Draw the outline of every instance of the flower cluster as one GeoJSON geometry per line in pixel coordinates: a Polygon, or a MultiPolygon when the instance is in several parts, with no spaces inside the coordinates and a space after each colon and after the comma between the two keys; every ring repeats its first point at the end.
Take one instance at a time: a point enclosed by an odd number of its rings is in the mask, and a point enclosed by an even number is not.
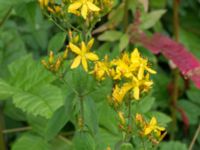
{"type": "Polygon", "coordinates": [[[108,76],[112,78],[112,79],[116,81],[116,83],[120,82],[121,83],[115,85],[113,91],[112,95],[112,99],[114,104],[121,104],[124,98],[130,90],[131,94],[131,98],[136,100],[140,100],[140,95],[145,92],[148,92],[151,87],[153,83],[150,79],[150,74],[156,74],[156,71],[155,71],[149,67],[149,65],[148,60],[142,57],[141,56],[137,48],[133,50],[133,51],[130,55],[130,57],[128,53],[121,54],[123,55],[120,58],[112,60],[113,61],[109,62],[107,57],[107,55],[103,61],[99,61],[95,62],[95,66],[93,72],[93,73],[99,81],[100,80],[104,80],[106,76],[108,76]],[[124,82],[122,84],[121,81],[122,81],[124,82]]]}
{"type": "Polygon", "coordinates": [[[141,114],[136,114],[135,118],[134,122],[135,121],[139,130],[139,134],[142,136],[147,136],[150,140],[156,144],[160,142],[164,137],[166,134],[165,129],[164,127],[160,127],[157,122],[157,119],[154,117],[153,116],[149,122],[147,122],[141,114]],[[162,135],[161,132],[164,132],[162,135]]]}
{"type": "Polygon", "coordinates": [[[54,73],[58,72],[60,68],[64,62],[65,58],[66,59],[68,55],[68,50],[66,47],[66,49],[62,55],[63,56],[59,56],[55,58],[53,51],[50,51],[49,57],[47,62],[44,58],[42,61],[43,66],[50,71],[54,73]]]}
{"type": "Polygon", "coordinates": [[[104,0],[100,1],[94,0],[62,0],[59,2],[54,1],[56,0],[38,0],[41,8],[44,9],[46,9],[48,12],[53,13],[53,14],[62,12],[62,14],[67,13],[72,14],[83,17],[85,20],[91,17],[92,16],[100,16],[100,14],[105,14],[112,8],[113,0],[104,0]]]}

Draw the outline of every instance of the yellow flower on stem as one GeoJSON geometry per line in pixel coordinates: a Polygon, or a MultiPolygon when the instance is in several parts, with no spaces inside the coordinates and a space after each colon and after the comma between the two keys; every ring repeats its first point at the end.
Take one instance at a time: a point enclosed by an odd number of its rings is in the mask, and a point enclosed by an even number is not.
{"type": "Polygon", "coordinates": [[[107,54],[104,59],[104,61],[99,61],[95,62],[95,64],[94,68],[92,72],[95,76],[97,80],[104,80],[106,75],[110,75],[110,73],[109,68],[110,70],[109,65],[108,58],[107,54]]]}
{"type": "Polygon", "coordinates": [[[88,65],[87,60],[96,61],[99,59],[97,55],[91,52],[89,52],[94,42],[94,39],[92,39],[88,42],[87,47],[85,43],[86,42],[81,42],[81,46],[80,48],[72,43],[70,41],[69,46],[69,47],[73,53],[74,51],[74,53],[78,55],[77,56],[74,60],[71,66],[71,69],[77,68],[80,64],[81,62],[82,64],[82,65],[85,71],[88,72],[88,65]]]}
{"type": "Polygon", "coordinates": [[[88,12],[91,11],[97,12],[100,11],[100,8],[96,6],[93,2],[93,0],[79,0],[75,2],[73,2],[73,3],[69,5],[68,10],[69,13],[72,13],[77,14],[77,10],[80,9],[81,9],[81,14],[84,19],[86,19],[88,15],[88,12]]]}
{"type": "Polygon", "coordinates": [[[43,8],[47,6],[49,2],[49,0],[38,0],[40,4],[40,7],[43,8]]]}
{"type": "Polygon", "coordinates": [[[165,128],[163,127],[161,127],[157,125],[157,121],[155,117],[152,117],[152,118],[149,124],[146,125],[144,129],[144,135],[148,135],[153,132],[154,132],[158,135],[156,136],[159,136],[161,135],[161,131],[165,131],[165,128]]]}

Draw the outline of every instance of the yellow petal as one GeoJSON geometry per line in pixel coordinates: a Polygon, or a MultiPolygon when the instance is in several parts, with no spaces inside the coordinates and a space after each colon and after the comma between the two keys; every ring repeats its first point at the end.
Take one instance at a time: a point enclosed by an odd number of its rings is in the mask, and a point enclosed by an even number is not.
{"type": "Polygon", "coordinates": [[[68,11],[69,12],[73,12],[81,7],[82,3],[80,2],[76,2],[74,3],[70,5],[69,4],[68,11]]]}
{"type": "Polygon", "coordinates": [[[87,52],[87,48],[84,42],[81,42],[81,49],[83,53],[86,53],[87,52]]]}
{"type": "Polygon", "coordinates": [[[145,67],[145,68],[148,72],[152,74],[156,74],[157,72],[154,70],[148,67],[145,67]]]}
{"type": "Polygon", "coordinates": [[[140,56],[140,54],[137,48],[135,48],[131,54],[131,58],[141,57],[140,56]]]}
{"type": "Polygon", "coordinates": [[[85,71],[88,72],[88,66],[87,61],[85,57],[82,57],[82,65],[85,71]]]}
{"type": "Polygon", "coordinates": [[[94,43],[94,38],[93,38],[88,42],[87,47],[89,50],[91,49],[94,43]]]}
{"type": "Polygon", "coordinates": [[[74,60],[71,66],[71,69],[77,68],[80,64],[81,60],[81,56],[77,56],[74,60]]]}
{"type": "Polygon", "coordinates": [[[150,126],[155,126],[157,123],[157,121],[155,117],[152,117],[151,121],[150,122],[150,126]]]}
{"type": "Polygon", "coordinates": [[[140,90],[138,86],[134,87],[134,93],[133,97],[137,100],[139,100],[140,90]]]}
{"type": "Polygon", "coordinates": [[[151,133],[153,129],[152,127],[146,127],[144,131],[144,135],[147,135],[151,133]]]}
{"type": "Polygon", "coordinates": [[[90,10],[95,11],[100,11],[100,8],[93,4],[94,3],[88,2],[87,1],[87,5],[90,10]]]}
{"type": "Polygon", "coordinates": [[[97,61],[99,59],[97,55],[93,53],[88,53],[84,56],[86,56],[86,58],[92,61],[97,61]]]}
{"type": "Polygon", "coordinates": [[[143,65],[141,65],[138,72],[138,79],[141,80],[143,79],[144,75],[144,69],[143,65]]]}
{"type": "Polygon", "coordinates": [[[75,45],[74,44],[70,42],[69,45],[70,48],[72,52],[73,52],[79,55],[81,54],[81,52],[80,48],[75,45]]]}
{"type": "Polygon", "coordinates": [[[87,6],[85,5],[83,5],[81,10],[81,14],[85,20],[87,18],[88,10],[87,6]]]}
{"type": "Polygon", "coordinates": [[[157,129],[160,131],[164,131],[166,129],[164,127],[156,126],[156,130],[157,129]]]}

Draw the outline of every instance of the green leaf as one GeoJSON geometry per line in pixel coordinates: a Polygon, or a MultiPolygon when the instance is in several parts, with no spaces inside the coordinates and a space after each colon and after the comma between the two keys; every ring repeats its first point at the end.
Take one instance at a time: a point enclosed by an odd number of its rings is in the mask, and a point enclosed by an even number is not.
{"type": "Polygon", "coordinates": [[[170,121],[171,123],[171,118],[167,115],[161,112],[155,111],[151,111],[153,112],[149,112],[148,115],[152,116],[150,117],[155,116],[157,118],[158,122],[158,124],[163,125],[161,126],[166,126],[166,123],[167,125],[170,121]]]}
{"type": "Polygon", "coordinates": [[[62,138],[61,137],[54,139],[51,143],[51,149],[49,150],[73,150],[73,146],[71,141],[65,138],[62,138]]]}
{"type": "Polygon", "coordinates": [[[179,99],[178,104],[185,112],[189,120],[189,123],[192,125],[194,125],[198,123],[199,121],[200,114],[199,109],[200,111],[200,106],[195,104],[190,101],[186,100],[180,100],[179,99]]]}
{"type": "Polygon", "coordinates": [[[74,145],[76,150],[95,150],[95,142],[93,137],[87,132],[83,132],[85,131],[81,132],[77,132],[74,137],[73,140],[74,145]]]}
{"type": "Polygon", "coordinates": [[[64,32],[60,32],[58,33],[51,38],[48,46],[48,50],[51,51],[49,50],[54,51],[59,51],[64,45],[64,44],[66,37],[66,33],[64,32]]]}
{"type": "Polygon", "coordinates": [[[12,97],[15,91],[9,84],[4,81],[5,80],[0,79],[0,100],[4,100],[8,98],[12,97]]]}
{"type": "Polygon", "coordinates": [[[142,22],[141,27],[143,29],[148,29],[154,26],[166,12],[166,10],[162,9],[161,10],[157,10],[153,11],[148,14],[147,14],[142,17],[142,21],[140,22],[142,22]]]}
{"type": "MultiPolygon", "coordinates": [[[[115,149],[115,147],[116,143],[120,141],[122,138],[121,133],[117,134],[114,133],[104,128],[99,128],[99,130],[95,138],[96,140],[97,145],[96,148],[98,150],[103,150],[107,148],[109,146],[112,148],[110,149],[115,149]]],[[[109,124],[108,125],[109,127],[109,124]]]]}
{"type": "Polygon", "coordinates": [[[128,45],[129,43],[129,36],[126,34],[124,34],[120,39],[119,48],[120,46],[120,51],[124,50],[128,45]]]}
{"type": "Polygon", "coordinates": [[[71,113],[73,108],[72,103],[73,105],[73,99],[74,95],[68,93],[65,106],[63,106],[56,111],[54,112],[53,116],[49,119],[48,119],[41,117],[37,117],[30,115],[28,115],[28,121],[32,127],[34,131],[41,135],[42,136],[47,140],[51,140],[52,139],[56,136],[69,120],[71,117],[72,113],[71,113]]]}
{"type": "Polygon", "coordinates": [[[30,91],[26,91],[28,92],[23,91],[16,93],[13,98],[13,102],[15,105],[17,107],[28,113],[30,113],[36,116],[38,115],[42,116],[46,118],[50,118],[56,110],[64,104],[63,97],[61,92],[60,89],[54,86],[50,85],[44,85],[46,86],[36,87],[30,91]]]}
{"type": "Polygon", "coordinates": [[[22,136],[18,139],[17,140],[13,145],[12,148],[12,150],[49,150],[50,146],[49,145],[45,140],[38,136],[33,134],[26,134],[22,136]]]}
{"type": "Polygon", "coordinates": [[[38,86],[41,86],[48,83],[52,82],[55,78],[51,73],[44,68],[40,62],[37,62],[33,61],[33,59],[31,55],[24,56],[26,57],[21,58],[9,65],[9,70],[11,75],[9,83],[13,86],[17,88],[19,88],[25,91],[31,90],[31,88],[34,88],[38,86]]]}
{"type": "Polygon", "coordinates": [[[137,107],[133,109],[137,109],[137,111],[144,113],[148,112],[152,107],[155,101],[155,99],[156,98],[147,96],[139,102],[136,106],[137,107]]]}
{"type": "Polygon", "coordinates": [[[84,111],[85,123],[94,134],[97,133],[98,127],[98,117],[97,108],[94,100],[90,97],[86,97],[84,100],[84,111]]]}
{"type": "Polygon", "coordinates": [[[113,30],[109,30],[111,31],[107,31],[102,34],[98,37],[98,40],[103,41],[115,42],[114,41],[120,40],[120,39],[123,34],[122,32],[113,30]]]}
{"type": "Polygon", "coordinates": [[[200,105],[200,99],[199,101],[200,95],[200,90],[198,89],[189,89],[191,90],[187,91],[187,95],[190,100],[200,105]]]}
{"type": "Polygon", "coordinates": [[[131,143],[124,143],[120,145],[120,150],[133,150],[133,147],[131,143]]]}
{"type": "Polygon", "coordinates": [[[187,148],[186,144],[182,143],[178,141],[172,141],[168,142],[162,142],[159,147],[160,147],[160,150],[187,150],[187,148]]]}

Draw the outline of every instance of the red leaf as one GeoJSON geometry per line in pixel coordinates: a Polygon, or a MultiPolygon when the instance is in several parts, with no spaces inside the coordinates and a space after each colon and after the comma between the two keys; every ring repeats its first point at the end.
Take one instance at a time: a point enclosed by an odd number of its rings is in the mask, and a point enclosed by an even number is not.
{"type": "Polygon", "coordinates": [[[140,34],[134,34],[137,36],[135,36],[130,40],[133,42],[137,42],[141,43],[144,47],[148,49],[155,54],[162,53],[165,57],[173,62],[180,70],[184,76],[190,78],[195,84],[199,89],[200,87],[200,63],[198,59],[191,53],[181,44],[176,42],[168,37],[157,33],[152,36],[153,37],[148,37],[147,35],[143,33],[138,33],[140,34]]]}

